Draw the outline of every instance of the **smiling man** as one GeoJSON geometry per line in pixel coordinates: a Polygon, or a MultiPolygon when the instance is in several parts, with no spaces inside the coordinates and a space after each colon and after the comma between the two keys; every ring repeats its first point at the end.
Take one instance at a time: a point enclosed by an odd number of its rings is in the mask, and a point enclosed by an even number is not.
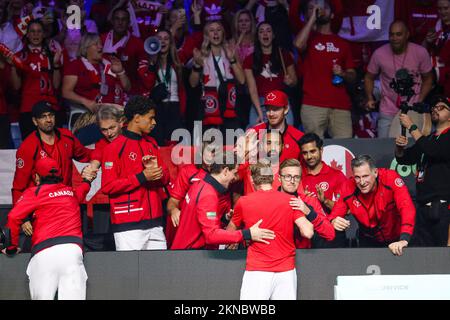
{"type": "Polygon", "coordinates": [[[403,255],[403,248],[407,247],[414,230],[416,211],[407,187],[398,174],[394,170],[376,168],[374,160],[369,155],[361,155],[352,160],[353,177],[344,184],[341,191],[341,196],[328,217],[334,227],[338,231],[343,231],[350,226],[350,222],[344,218],[348,211],[355,217],[359,226],[359,247],[383,247],[388,246],[393,255],[403,255]]]}
{"type": "Polygon", "coordinates": [[[112,229],[114,233],[116,247],[117,251],[142,250],[162,250],[167,249],[166,240],[163,230],[162,188],[169,184],[169,172],[159,155],[159,148],[154,139],[147,136],[156,125],[155,119],[156,115],[154,103],[148,98],[136,96],[129,100],[123,111],[128,123],[127,128],[122,130],[122,134],[109,144],[104,150],[102,168],[102,191],[110,197],[112,229]]]}

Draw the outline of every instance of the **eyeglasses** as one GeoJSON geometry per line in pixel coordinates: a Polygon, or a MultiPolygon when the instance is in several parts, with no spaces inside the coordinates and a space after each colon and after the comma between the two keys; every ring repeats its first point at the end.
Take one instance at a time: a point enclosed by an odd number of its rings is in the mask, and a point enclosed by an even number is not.
{"type": "Polygon", "coordinates": [[[279,175],[283,178],[282,179],[288,182],[291,182],[293,179],[295,182],[299,182],[301,178],[301,176],[299,175],[294,176],[290,175],[279,175]]]}
{"type": "Polygon", "coordinates": [[[430,109],[432,110],[436,109],[438,111],[443,111],[441,110],[446,109],[450,111],[450,107],[449,109],[447,106],[440,104],[434,106],[430,109]]]}

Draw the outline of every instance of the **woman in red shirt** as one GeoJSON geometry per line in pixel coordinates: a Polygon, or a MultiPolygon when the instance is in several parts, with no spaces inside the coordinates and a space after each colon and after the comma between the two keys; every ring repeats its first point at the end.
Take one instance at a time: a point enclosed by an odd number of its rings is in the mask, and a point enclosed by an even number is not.
{"type": "Polygon", "coordinates": [[[17,70],[14,66],[11,73],[14,89],[21,90],[21,97],[20,116],[19,123],[23,139],[34,130],[34,126],[31,113],[32,108],[37,102],[46,101],[52,104],[57,110],[57,105],[56,90],[60,87],[61,81],[61,75],[60,70],[62,66],[61,52],[62,52],[61,46],[54,41],[47,42],[44,36],[44,26],[40,21],[35,20],[28,23],[24,49],[16,54],[23,62],[25,66],[25,70],[17,70]]]}
{"type": "Polygon", "coordinates": [[[62,92],[63,98],[67,99],[71,110],[71,115],[69,121],[69,129],[79,116],[87,111],[96,112],[99,103],[112,103],[121,105],[125,105],[125,92],[130,90],[131,86],[129,78],[128,78],[120,60],[116,57],[111,55],[109,59],[103,58],[103,48],[100,37],[96,34],[88,33],[82,36],[79,52],[79,58],[69,63],[64,72],[63,85],[62,92]]]}
{"type": "MultiPolygon", "coordinates": [[[[286,86],[293,87],[297,84],[297,77],[294,62],[291,54],[281,49],[278,45],[271,25],[267,22],[262,22],[257,26],[254,53],[245,59],[243,67],[253,106],[250,111],[250,127],[261,122],[267,121],[265,108],[261,105],[264,98],[269,92],[276,90],[284,90],[286,86]]],[[[288,124],[292,125],[294,121],[292,109],[287,115],[287,120],[288,124]]]]}

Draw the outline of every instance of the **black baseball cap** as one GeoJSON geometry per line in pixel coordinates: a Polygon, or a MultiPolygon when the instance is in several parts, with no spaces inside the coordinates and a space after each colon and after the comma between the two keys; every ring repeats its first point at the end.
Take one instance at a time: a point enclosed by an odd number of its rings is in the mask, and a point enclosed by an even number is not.
{"type": "Polygon", "coordinates": [[[54,114],[55,113],[55,109],[54,111],[52,104],[46,101],[39,101],[41,102],[37,102],[32,108],[32,116],[35,118],[39,118],[45,113],[49,112],[54,114]]]}

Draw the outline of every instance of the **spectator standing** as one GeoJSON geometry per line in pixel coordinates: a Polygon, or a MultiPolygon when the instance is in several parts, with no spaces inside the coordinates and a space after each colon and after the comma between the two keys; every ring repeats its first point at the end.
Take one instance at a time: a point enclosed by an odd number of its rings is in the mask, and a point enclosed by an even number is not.
{"type": "Polygon", "coordinates": [[[174,41],[170,31],[166,30],[159,30],[156,35],[160,43],[161,47],[160,52],[152,56],[148,55],[145,59],[141,60],[138,72],[142,81],[142,85],[157,105],[156,120],[158,124],[152,132],[152,135],[161,146],[170,144],[173,131],[183,127],[183,119],[186,108],[186,94],[183,81],[182,72],[183,66],[179,60],[174,41]]]}
{"type": "Polygon", "coordinates": [[[150,99],[143,97],[137,96],[131,98],[125,107],[124,112],[128,124],[126,129],[122,129],[122,134],[118,137],[105,148],[103,153],[102,174],[102,191],[110,197],[112,231],[114,232],[116,250],[120,251],[141,250],[167,250],[166,240],[163,230],[163,213],[162,202],[163,188],[167,186],[170,178],[168,169],[162,161],[155,140],[147,136],[155,126],[156,107],[150,99]]]}
{"type": "Polygon", "coordinates": [[[125,103],[125,92],[131,89],[131,83],[121,62],[117,57],[110,56],[109,59],[103,58],[103,47],[99,35],[89,33],[82,36],[79,51],[79,58],[73,61],[65,68],[64,73],[62,93],[63,98],[67,99],[70,106],[71,114],[69,125],[69,129],[79,116],[87,111],[96,112],[99,103],[112,103],[122,105],[125,103]]]}
{"type": "Polygon", "coordinates": [[[424,136],[408,115],[401,115],[400,120],[402,124],[411,134],[415,142],[413,146],[405,149],[409,140],[403,136],[398,137],[396,141],[396,158],[398,163],[404,165],[417,165],[416,185],[417,193],[417,211],[416,232],[413,238],[413,243],[420,246],[447,246],[450,220],[450,114],[450,100],[443,96],[436,96],[432,105],[431,118],[437,130],[429,136],[424,136]]]}
{"type": "MultiPolygon", "coordinates": [[[[254,42],[256,30],[255,22],[252,14],[249,10],[243,9],[235,13],[233,20],[233,30],[232,41],[236,44],[238,59],[242,65],[245,60],[245,58],[254,52],[254,42]]],[[[241,121],[241,128],[245,129],[249,123],[249,114],[251,106],[251,98],[248,90],[248,86],[244,85],[237,85],[237,96],[236,100],[240,107],[237,111],[239,114],[239,118],[241,121]]]]}
{"type": "MultiPolygon", "coordinates": [[[[378,122],[378,137],[383,138],[398,136],[400,129],[400,125],[395,119],[400,112],[399,107],[405,98],[400,97],[390,86],[393,79],[395,79],[396,72],[401,69],[406,69],[414,78],[415,85],[413,89],[415,93],[409,103],[423,102],[431,90],[433,85],[433,80],[431,60],[429,55],[424,48],[416,44],[409,42],[408,38],[410,34],[405,24],[399,20],[391,24],[389,35],[389,43],[376,50],[371,58],[365,78],[365,89],[367,97],[367,108],[372,112],[375,108],[375,102],[373,97],[374,81],[376,76],[380,74],[382,98],[380,105],[380,116],[378,122]]],[[[424,123],[424,117],[415,112],[410,112],[411,116],[421,129],[424,123]]]]}
{"type": "MultiPolygon", "coordinates": [[[[284,91],[286,87],[294,87],[297,83],[297,79],[294,62],[290,53],[283,50],[279,47],[271,24],[264,22],[258,25],[256,31],[256,39],[254,49],[254,53],[246,58],[243,65],[247,85],[253,105],[250,111],[250,127],[268,120],[265,116],[266,110],[262,104],[266,95],[270,92],[276,90],[284,91]]],[[[293,113],[291,110],[287,116],[287,123],[293,126],[294,120],[293,113]]]]}
{"type": "Polygon", "coordinates": [[[11,80],[11,68],[4,58],[0,56],[0,78],[5,80],[0,83],[0,149],[9,149],[11,146],[10,120],[9,121],[8,108],[6,98],[6,94],[12,85],[11,80]]]}
{"type": "Polygon", "coordinates": [[[124,69],[130,81],[131,85],[129,92],[130,95],[142,95],[144,91],[142,84],[139,78],[138,69],[139,63],[145,56],[143,41],[139,38],[133,36],[129,30],[130,26],[130,14],[127,9],[122,7],[115,9],[112,13],[112,30],[102,35],[101,37],[103,45],[103,53],[109,56],[111,55],[117,57],[122,63],[124,69]]]}
{"type": "Polygon", "coordinates": [[[429,51],[432,57],[433,67],[436,73],[436,80],[441,88],[444,95],[448,97],[450,94],[450,43],[449,39],[450,25],[450,0],[437,0],[437,6],[439,19],[436,24],[434,29],[430,29],[423,44],[429,51]]]}
{"type": "Polygon", "coordinates": [[[414,230],[416,211],[407,187],[398,174],[394,170],[376,168],[374,161],[370,156],[362,155],[352,160],[353,177],[343,185],[340,198],[335,205],[328,218],[337,231],[343,231],[350,226],[350,222],[343,217],[349,212],[354,216],[359,225],[358,236],[360,247],[387,247],[395,255],[402,255],[404,248],[408,246],[414,230]]]}
{"type": "MultiPolygon", "coordinates": [[[[305,168],[301,182],[306,195],[316,198],[320,203],[325,213],[329,214],[341,195],[341,188],[347,180],[344,174],[340,171],[329,166],[322,160],[324,151],[323,146],[323,140],[315,134],[311,133],[302,137],[299,142],[303,161],[305,168]]],[[[314,248],[344,247],[346,239],[345,232],[337,231],[334,242],[327,242],[318,237],[313,238],[312,242],[314,248]]]]}
{"type": "Polygon", "coordinates": [[[332,138],[352,138],[351,101],[346,89],[345,83],[352,83],[356,77],[355,67],[350,48],[347,41],[333,33],[331,23],[334,16],[329,2],[325,0],[323,8],[314,1],[308,1],[307,23],[297,36],[294,42],[295,46],[304,54],[303,63],[303,74],[304,78],[303,85],[303,104],[301,108],[301,117],[306,133],[315,133],[322,139],[328,131],[332,138]]]}
{"type": "Polygon", "coordinates": [[[23,61],[26,70],[18,70],[13,65],[11,74],[13,82],[14,89],[21,90],[21,101],[19,123],[23,140],[33,131],[32,115],[31,110],[34,104],[43,100],[50,103],[59,110],[56,94],[61,84],[62,52],[61,47],[55,42],[48,43],[44,37],[44,26],[40,21],[34,20],[28,24],[24,49],[15,55],[23,61]]]}
{"type": "Polygon", "coordinates": [[[237,53],[235,45],[225,42],[225,32],[222,24],[217,21],[213,21],[206,24],[204,28],[204,39],[201,50],[194,49],[194,60],[192,72],[189,78],[190,87],[194,88],[201,84],[203,89],[199,113],[203,123],[204,131],[210,128],[231,129],[238,129],[240,125],[236,109],[236,83],[243,84],[245,81],[245,76],[241,65],[237,58],[237,53]]]}

